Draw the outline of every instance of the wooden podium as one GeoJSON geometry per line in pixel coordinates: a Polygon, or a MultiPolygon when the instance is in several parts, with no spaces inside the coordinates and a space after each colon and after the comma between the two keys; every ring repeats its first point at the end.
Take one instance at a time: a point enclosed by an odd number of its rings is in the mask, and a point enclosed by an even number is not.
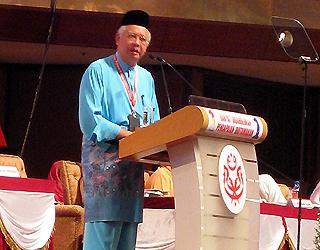
{"type": "MultiPolygon", "coordinates": [[[[155,123],[145,128],[139,129],[133,134],[119,142],[119,158],[134,161],[143,161],[149,157],[163,151],[168,152],[173,171],[175,194],[176,222],[175,235],[176,240],[175,249],[180,250],[246,249],[255,250],[259,248],[259,217],[260,213],[258,171],[255,149],[255,144],[263,141],[267,134],[267,124],[262,118],[249,115],[189,105],[167,116],[155,123]],[[239,196],[244,197],[243,209],[235,213],[227,206],[223,194],[227,189],[232,180],[228,173],[229,179],[226,183],[226,190],[221,189],[221,178],[226,178],[226,172],[222,174],[220,164],[226,169],[227,164],[221,163],[221,153],[226,146],[234,148],[238,151],[243,163],[238,164],[239,176],[245,176],[240,194],[234,187],[232,204],[239,208],[239,202],[234,198],[239,196]]],[[[235,188],[242,185],[234,185],[235,188]]],[[[239,178],[234,183],[238,183],[239,178]]]]}

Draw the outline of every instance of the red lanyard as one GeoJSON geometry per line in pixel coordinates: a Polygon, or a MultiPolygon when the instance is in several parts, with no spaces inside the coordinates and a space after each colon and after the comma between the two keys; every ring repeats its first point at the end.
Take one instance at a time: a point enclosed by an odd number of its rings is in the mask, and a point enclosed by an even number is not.
{"type": "Polygon", "coordinates": [[[132,113],[135,114],[135,107],[137,99],[137,93],[136,89],[138,84],[138,75],[137,71],[135,74],[134,85],[133,94],[130,90],[130,88],[126,78],[122,69],[117,59],[116,55],[114,55],[114,62],[121,79],[123,84],[125,88],[130,102],[132,106],[132,113]]]}

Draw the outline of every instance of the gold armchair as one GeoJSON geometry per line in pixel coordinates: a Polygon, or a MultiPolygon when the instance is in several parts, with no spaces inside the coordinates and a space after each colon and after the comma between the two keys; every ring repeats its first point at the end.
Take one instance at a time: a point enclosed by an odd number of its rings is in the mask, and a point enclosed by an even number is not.
{"type": "Polygon", "coordinates": [[[56,205],[56,215],[54,239],[54,249],[61,250],[75,250],[82,249],[82,245],[84,225],[84,211],[82,197],[82,189],[83,185],[82,176],[81,166],[79,163],[68,161],[61,161],[63,160],[53,163],[58,165],[58,169],[60,177],[63,193],[64,204],[60,204],[56,205]]]}
{"type": "Polygon", "coordinates": [[[25,169],[24,163],[22,159],[18,156],[5,154],[0,154],[0,166],[9,166],[16,167],[19,173],[20,177],[25,178],[27,178],[27,175],[25,169]]]}

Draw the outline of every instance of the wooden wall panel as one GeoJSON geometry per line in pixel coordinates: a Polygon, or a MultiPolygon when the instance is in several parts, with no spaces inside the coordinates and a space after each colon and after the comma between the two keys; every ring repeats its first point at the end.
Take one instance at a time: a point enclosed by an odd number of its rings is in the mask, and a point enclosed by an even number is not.
{"type": "MultiPolygon", "coordinates": [[[[280,61],[290,61],[277,42],[271,24],[259,24],[237,23],[228,22],[160,17],[155,17],[152,17],[150,29],[153,38],[150,47],[150,51],[166,53],[240,58],[280,61]]],[[[52,37],[52,44],[61,45],[90,47],[111,49],[115,48],[114,41],[114,34],[120,23],[122,15],[118,14],[101,12],[73,11],[69,10],[58,9],[56,13],[56,19],[52,37]]],[[[47,35],[50,22],[50,10],[46,8],[38,8],[0,5],[0,41],[15,41],[33,43],[44,43],[47,35]]],[[[320,31],[316,29],[309,29],[308,32],[317,50],[320,51],[320,31]]]]}

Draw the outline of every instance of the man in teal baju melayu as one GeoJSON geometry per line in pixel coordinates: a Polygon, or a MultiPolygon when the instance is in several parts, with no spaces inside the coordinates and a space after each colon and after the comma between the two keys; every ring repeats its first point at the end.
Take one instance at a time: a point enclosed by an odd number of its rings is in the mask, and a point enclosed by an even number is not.
{"type": "Polygon", "coordinates": [[[133,123],[148,124],[159,119],[159,110],[155,92],[154,80],[149,72],[136,64],[145,53],[151,39],[148,29],[149,16],[144,11],[130,11],[124,16],[121,26],[118,30],[115,38],[118,51],[113,55],[98,60],[90,64],[82,77],[79,96],[79,120],[81,129],[83,133],[82,154],[82,162],[84,181],[85,226],[84,241],[84,249],[100,250],[107,249],[134,249],[138,223],[142,221],[143,197],[143,169],[142,164],[118,160],[118,145],[117,140],[130,135],[129,126],[133,123]]]}

